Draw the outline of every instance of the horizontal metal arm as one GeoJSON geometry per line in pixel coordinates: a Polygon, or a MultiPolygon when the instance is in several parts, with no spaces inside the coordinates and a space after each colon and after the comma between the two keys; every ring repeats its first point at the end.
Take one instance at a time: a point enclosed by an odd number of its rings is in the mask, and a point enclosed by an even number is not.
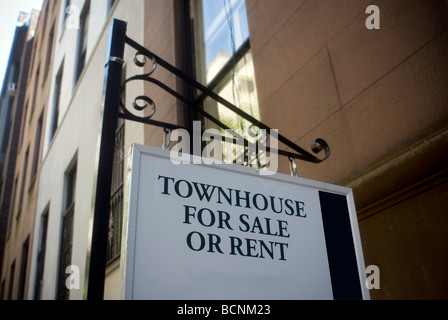
{"type": "MultiPolygon", "coordinates": [[[[136,75],[126,80],[126,83],[136,80],[141,80],[151,82],[181,101],[187,106],[213,122],[223,129],[231,129],[219,120],[214,117],[191,101],[190,101],[166,85],[150,76],[159,65],[178,77],[194,88],[202,92],[202,96],[206,96],[211,98],[258,128],[263,129],[269,134],[272,129],[267,125],[248,114],[203,85],[190,77],[163,59],[139,44],[127,36],[125,42],[137,51],[135,62],[138,66],[144,66],[146,60],[142,61],[137,61],[137,56],[141,56],[148,57],[153,62],[153,68],[151,72],[140,75],[136,75]]],[[[278,140],[296,152],[291,152],[280,150],[275,150],[278,154],[305,161],[315,163],[319,163],[325,160],[330,156],[330,152],[328,144],[322,139],[317,139],[311,144],[311,148],[314,153],[325,152],[324,159],[319,159],[282,135],[278,132],[278,140]]],[[[180,128],[179,126],[156,121],[149,118],[137,120],[138,117],[133,116],[128,112],[127,118],[149,124],[173,129],[180,128]]],[[[270,150],[268,146],[266,150],[270,150]]],[[[121,107],[125,110],[124,106],[121,107]]]]}

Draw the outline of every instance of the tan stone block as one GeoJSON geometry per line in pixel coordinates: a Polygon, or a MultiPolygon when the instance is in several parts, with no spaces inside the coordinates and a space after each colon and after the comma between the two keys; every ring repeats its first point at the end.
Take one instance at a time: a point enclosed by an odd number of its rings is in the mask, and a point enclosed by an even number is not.
{"type": "Polygon", "coordinates": [[[246,0],[246,8],[248,11],[252,9],[251,8],[260,0],[246,0]]]}
{"type": "Polygon", "coordinates": [[[361,14],[328,45],[338,87],[343,105],[349,101],[403,61],[436,35],[448,26],[445,4],[441,1],[401,0],[393,1],[379,0],[374,3],[380,8],[380,30],[368,30],[365,26],[365,21],[369,14],[361,14]]]}
{"type": "MultiPolygon", "coordinates": [[[[272,37],[261,50],[253,53],[259,99],[260,103],[264,102],[301,68],[309,61],[351,21],[358,15],[363,12],[370,1],[364,0],[317,0],[305,2],[272,37]]],[[[249,24],[253,23],[249,19],[249,24]]]]}
{"type": "Polygon", "coordinates": [[[448,78],[447,74],[448,66],[448,31],[446,31],[381,79],[297,141],[298,145],[305,144],[318,137],[325,139],[331,148],[331,155],[328,160],[318,165],[317,169],[311,164],[304,164],[304,176],[311,178],[339,184],[356,176],[387,158],[395,155],[416,142],[447,126],[448,122],[448,78]]]}
{"type": "Polygon", "coordinates": [[[168,19],[170,19],[173,13],[173,1],[145,0],[149,3],[147,5],[149,9],[145,11],[145,44],[149,44],[155,41],[154,40],[159,34],[164,32],[164,29],[162,27],[163,23],[168,19]]]}
{"type": "Polygon", "coordinates": [[[261,49],[264,45],[277,31],[295,12],[304,2],[304,0],[279,0],[275,1],[269,0],[258,0],[257,2],[249,1],[251,5],[247,4],[247,12],[249,24],[251,48],[254,53],[261,49]]]}
{"type": "Polygon", "coordinates": [[[171,12],[171,16],[167,16],[165,20],[160,22],[160,30],[157,31],[155,36],[152,41],[147,43],[146,47],[155,54],[159,56],[164,60],[171,64],[175,64],[175,55],[174,50],[175,46],[175,42],[173,39],[175,35],[175,31],[173,18],[171,12]]]}
{"type": "Polygon", "coordinates": [[[323,49],[318,55],[299,72],[287,82],[269,99],[260,106],[261,120],[272,128],[278,129],[279,133],[291,140],[294,140],[311,130],[339,108],[338,97],[332,74],[330,62],[328,58],[327,50],[323,49]]]}
{"type": "Polygon", "coordinates": [[[353,138],[352,146],[366,156],[363,163],[372,165],[378,161],[394,154],[448,124],[448,94],[446,88],[448,88],[448,62],[446,58],[448,54],[448,32],[445,32],[379,81],[374,85],[342,109],[351,117],[349,129],[353,138]]]}
{"type": "MultiPolygon", "coordinates": [[[[339,184],[346,176],[359,171],[359,167],[352,161],[357,157],[355,149],[351,145],[351,139],[350,132],[347,131],[348,122],[343,112],[340,110],[329,117],[318,126],[301,138],[295,141],[296,144],[309,151],[309,144],[318,138],[324,139],[330,147],[330,157],[326,160],[317,164],[302,161],[298,162],[298,171],[300,177],[331,183],[339,184]]],[[[323,160],[323,154],[317,154],[316,157],[323,160]]]]}

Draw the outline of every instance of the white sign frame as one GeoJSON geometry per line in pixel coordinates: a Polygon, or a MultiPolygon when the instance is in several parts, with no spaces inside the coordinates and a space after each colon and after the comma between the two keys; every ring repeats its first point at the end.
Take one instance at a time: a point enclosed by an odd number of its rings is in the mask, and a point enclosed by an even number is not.
{"type": "MultiPolygon", "coordinates": [[[[352,189],[277,173],[270,175],[260,175],[258,169],[229,164],[173,164],[170,159],[170,152],[157,148],[134,144],[132,148],[130,165],[126,179],[121,260],[121,294],[123,299],[192,300],[248,300],[347,299],[370,299],[369,292],[366,286],[365,268],[352,189]],[[275,273],[287,264],[286,255],[295,257],[297,251],[284,253],[297,244],[281,245],[277,241],[271,249],[277,246],[275,261],[273,256],[256,264],[248,261],[255,261],[255,240],[247,240],[247,246],[253,248],[251,256],[236,257],[236,236],[228,236],[232,241],[232,256],[227,252],[217,252],[220,243],[208,252],[200,247],[200,234],[211,234],[216,228],[205,229],[201,226],[196,226],[200,207],[208,203],[198,203],[197,208],[192,209],[193,205],[177,205],[180,222],[165,226],[165,219],[171,219],[171,215],[158,216],[158,206],[165,204],[172,205],[182,200],[166,188],[175,186],[167,172],[182,172],[188,175],[191,171],[204,172],[204,177],[209,176],[211,172],[222,177],[246,177],[240,181],[266,181],[266,183],[308,190],[319,194],[321,210],[324,205],[322,197],[328,195],[338,203],[342,203],[348,213],[347,225],[351,232],[350,239],[352,247],[348,249],[347,253],[355,252],[350,267],[358,270],[356,275],[347,272],[342,262],[336,262],[336,272],[331,264],[319,263],[324,255],[329,259],[330,250],[327,242],[324,254],[321,245],[316,251],[313,247],[306,254],[313,257],[302,260],[314,262],[305,270],[316,269],[316,276],[303,275],[299,283],[312,282],[301,288],[290,288],[291,279],[296,280],[295,269],[284,269],[288,276],[285,283],[275,282],[263,284],[259,279],[271,279],[255,275],[251,283],[252,273],[244,270],[252,268],[264,275],[271,270],[275,273]],[[192,233],[200,227],[202,231],[190,235],[189,249],[183,241],[183,247],[178,249],[179,241],[171,243],[171,238],[176,238],[180,228],[190,227],[192,233]],[[343,275],[351,277],[354,294],[335,276],[338,272],[343,275]],[[151,189],[154,184],[159,184],[157,200],[151,198],[154,194],[145,191],[147,184],[151,189]],[[172,250],[186,250],[177,261],[170,256],[172,250]],[[215,266],[222,271],[213,277],[213,270],[206,270],[208,265],[215,266]],[[151,172],[158,176],[158,181],[148,181],[151,172]],[[171,244],[165,251],[157,251],[156,244],[160,247],[171,244]],[[196,262],[199,268],[198,274],[190,275],[196,272],[192,267],[196,262]],[[223,272],[223,266],[236,272],[223,272]],[[325,271],[332,269],[327,278],[325,271]],[[174,236],[163,236],[172,232],[174,236]],[[267,270],[262,268],[269,263],[267,270]]],[[[227,230],[219,230],[223,239],[228,235],[242,230],[254,216],[249,212],[243,217],[240,211],[239,216],[239,231],[235,223],[230,228],[227,220],[227,230]]],[[[278,222],[276,233],[283,237],[292,236],[296,224],[290,217],[290,222],[278,222]]],[[[310,212],[301,211],[296,201],[295,221],[312,221],[310,212]],[[299,217],[309,213],[310,217],[299,217]]],[[[275,239],[271,234],[261,234],[265,237],[258,235],[258,239],[275,239]]],[[[313,228],[319,229],[319,222],[312,222],[312,237],[316,233],[313,228]]],[[[333,256],[339,256],[339,248],[333,249],[333,256]]],[[[313,242],[319,243],[322,236],[318,235],[313,242]]],[[[211,220],[204,218],[205,224],[211,225],[211,220]]],[[[230,220],[233,224],[236,219],[234,214],[230,220]]],[[[267,224],[275,219],[265,218],[267,224]]],[[[195,181],[201,182],[201,178],[196,176],[195,181]]],[[[245,207],[242,199],[239,207],[245,207]]],[[[224,218],[222,229],[226,229],[224,218]]],[[[252,238],[257,238],[257,234],[251,234],[252,238]]],[[[334,219],[330,212],[329,219],[334,219]]],[[[248,248],[247,255],[251,252],[248,248]]]]}

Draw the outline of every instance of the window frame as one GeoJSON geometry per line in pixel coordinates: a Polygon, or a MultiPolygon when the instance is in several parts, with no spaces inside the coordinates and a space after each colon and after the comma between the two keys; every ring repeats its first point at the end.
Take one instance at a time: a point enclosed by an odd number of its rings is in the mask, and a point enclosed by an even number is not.
{"type": "Polygon", "coordinates": [[[49,204],[42,214],[40,218],[39,239],[36,262],[36,275],[34,297],[35,300],[41,300],[42,298],[43,278],[45,267],[46,246],[46,242],[48,233],[48,225],[50,212],[49,209],[49,204]]]}
{"type": "MultiPolygon", "coordinates": [[[[260,119],[258,96],[256,92],[256,85],[255,72],[253,64],[253,57],[251,51],[249,27],[240,23],[242,35],[244,33],[243,29],[247,28],[247,38],[241,37],[236,48],[235,34],[228,39],[234,43],[231,46],[232,54],[229,58],[214,75],[211,79],[207,79],[207,68],[205,36],[206,32],[204,27],[203,10],[202,4],[204,0],[191,0],[191,14],[193,18],[192,27],[194,66],[197,81],[204,83],[209,90],[214,92],[226,99],[238,108],[256,118],[260,119]],[[237,79],[240,76],[244,76],[244,74],[237,75],[238,72],[247,66],[253,69],[253,77],[247,87],[249,91],[243,91],[238,88],[238,80],[244,80],[244,78],[237,79]],[[220,93],[230,85],[231,87],[233,100],[225,97],[220,93]],[[242,94],[247,98],[243,103],[242,94]],[[245,64],[247,60],[250,65],[245,64]]],[[[231,117],[220,112],[220,104],[211,98],[205,93],[197,92],[193,102],[215,118],[237,132],[241,129],[248,130],[251,124],[249,122],[238,115],[231,117]]],[[[234,151],[230,151],[224,146],[226,153],[222,155],[224,161],[236,162],[240,163],[243,158],[245,164],[250,166],[261,167],[258,160],[256,164],[250,161],[247,148],[239,148],[235,144],[234,151]]],[[[210,119],[203,119],[204,125],[204,129],[215,128],[221,131],[224,136],[229,137],[221,127],[217,127],[210,119]]],[[[233,16],[231,20],[227,17],[231,34],[234,24],[233,16]]],[[[256,138],[246,137],[246,139],[253,141],[256,138]]],[[[225,8],[227,16],[230,13],[225,8]]],[[[247,15],[247,6],[245,10],[247,15]]],[[[246,17],[244,20],[248,22],[246,17]]],[[[264,157],[263,153],[260,157],[264,157]]],[[[246,5],[245,1],[242,2],[246,5]]]]}
{"type": "Polygon", "coordinates": [[[64,71],[64,65],[65,59],[63,59],[60,66],[56,76],[55,81],[53,97],[53,103],[50,126],[49,142],[51,143],[53,139],[59,125],[59,121],[60,105],[62,86],[64,71]]]}
{"type": "Polygon", "coordinates": [[[86,1],[80,15],[78,36],[76,52],[76,60],[75,79],[74,84],[75,82],[75,88],[86,66],[87,59],[88,39],[88,28],[90,17],[90,0],[86,0],[86,1]]]}
{"type": "Polygon", "coordinates": [[[69,166],[65,174],[63,205],[63,212],[61,218],[61,228],[60,241],[58,265],[59,266],[56,298],[59,300],[68,300],[70,293],[65,283],[66,279],[65,269],[71,264],[72,256],[75,209],[76,188],[78,172],[77,171],[77,157],[75,157],[75,161],[69,166]]]}

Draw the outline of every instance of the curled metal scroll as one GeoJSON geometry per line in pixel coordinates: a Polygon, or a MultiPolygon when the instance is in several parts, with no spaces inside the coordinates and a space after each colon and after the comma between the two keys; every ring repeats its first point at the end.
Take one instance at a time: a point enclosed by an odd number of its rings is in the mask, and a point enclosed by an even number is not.
{"type": "MultiPolygon", "coordinates": [[[[134,120],[138,120],[143,121],[148,120],[152,118],[156,112],[156,104],[152,99],[148,97],[143,95],[138,95],[140,96],[135,97],[132,103],[132,106],[135,111],[140,112],[145,111],[149,106],[149,115],[143,116],[136,114],[126,107],[125,102],[120,101],[120,106],[123,113],[134,120]]],[[[127,83],[135,79],[129,78],[131,79],[127,79],[123,85],[122,90],[123,91],[127,83]]]]}
{"type": "Polygon", "coordinates": [[[158,65],[156,60],[154,56],[152,55],[148,55],[144,53],[137,51],[134,56],[134,58],[133,60],[135,65],[139,67],[143,67],[146,65],[147,59],[148,58],[152,63],[152,69],[150,72],[142,74],[144,75],[142,76],[149,76],[153,74],[156,69],[158,65]]]}
{"type": "Polygon", "coordinates": [[[138,111],[142,111],[146,109],[149,105],[152,109],[151,113],[147,116],[139,116],[133,113],[128,109],[126,107],[123,102],[120,102],[120,105],[121,109],[125,115],[134,120],[140,119],[141,120],[148,120],[152,118],[156,111],[156,107],[154,102],[149,98],[145,96],[139,96],[134,100],[133,105],[134,109],[138,111]],[[148,103],[143,105],[139,105],[136,101],[141,100],[142,100],[148,103]]]}
{"type": "MultiPolygon", "coordinates": [[[[231,129],[220,120],[196,105],[195,101],[191,101],[168,86],[160,81],[151,77],[159,65],[175,76],[184,81],[194,89],[221,104],[228,109],[252,124],[248,129],[249,136],[256,139],[263,144],[267,143],[273,129],[261,122],[226,100],[213,91],[198,82],[172,65],[128,37],[126,37],[126,43],[136,51],[133,62],[138,67],[144,68],[150,60],[152,65],[149,72],[136,75],[129,78],[124,82],[124,86],[129,82],[137,80],[150,82],[174,97],[191,109],[225,130],[231,129]]],[[[315,163],[319,163],[329,158],[330,154],[330,149],[327,143],[322,139],[317,139],[311,143],[311,152],[306,151],[293,142],[277,132],[276,139],[283,144],[291,151],[283,150],[276,150],[266,145],[266,152],[275,152],[279,155],[285,156],[294,159],[315,163]],[[323,157],[318,158],[312,154],[317,154],[324,153],[323,157]]],[[[145,116],[136,115],[126,108],[124,104],[120,103],[122,109],[124,113],[121,116],[127,119],[171,129],[175,129],[179,128],[188,129],[172,123],[166,123],[151,119],[154,115],[156,111],[156,106],[153,100],[146,96],[141,95],[135,98],[133,104],[133,109],[140,113],[149,107],[150,111],[149,115],[145,116]]],[[[235,139],[243,139],[245,144],[249,143],[246,139],[235,131],[235,139]]]]}
{"type": "Polygon", "coordinates": [[[317,139],[311,143],[311,150],[316,154],[321,153],[319,152],[324,151],[325,153],[324,158],[322,159],[318,159],[319,161],[317,162],[321,162],[329,158],[330,156],[330,149],[328,145],[325,140],[324,140],[320,138],[317,139]]]}
{"type": "Polygon", "coordinates": [[[149,116],[144,117],[146,118],[150,118],[155,114],[156,110],[156,106],[152,99],[146,96],[138,96],[134,99],[133,104],[134,109],[138,110],[139,111],[144,111],[148,105],[152,107],[152,111],[149,116]],[[139,105],[137,101],[142,100],[146,102],[143,106],[139,105]]]}
{"type": "MultiPolygon", "coordinates": [[[[150,106],[150,111],[149,115],[143,116],[139,116],[132,112],[126,107],[125,102],[121,101],[120,104],[122,110],[124,114],[131,118],[135,120],[140,120],[144,121],[152,118],[156,112],[156,104],[152,99],[148,97],[143,95],[138,95],[133,101],[132,105],[135,110],[140,112],[145,110],[150,106]],[[143,104],[140,103],[143,102],[143,104]]],[[[152,64],[151,72],[141,74],[140,77],[143,78],[149,78],[153,74],[157,67],[157,62],[154,56],[150,55],[137,51],[134,56],[133,60],[135,65],[139,67],[145,67],[145,66],[149,58],[152,64]]],[[[122,91],[124,90],[127,83],[134,80],[138,79],[134,76],[125,80],[124,85],[123,83],[122,91]]]]}

